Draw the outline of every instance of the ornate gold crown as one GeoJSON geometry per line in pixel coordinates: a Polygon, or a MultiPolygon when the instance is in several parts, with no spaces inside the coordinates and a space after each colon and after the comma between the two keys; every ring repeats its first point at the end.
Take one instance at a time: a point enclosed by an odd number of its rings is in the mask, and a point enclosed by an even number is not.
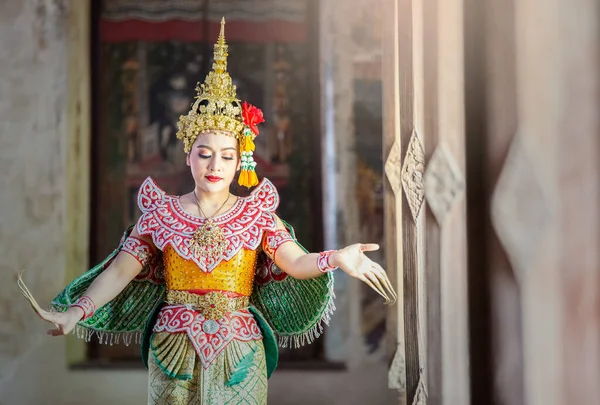
{"type": "Polygon", "coordinates": [[[205,132],[225,133],[238,139],[241,159],[241,171],[237,182],[243,186],[250,187],[258,184],[258,180],[255,170],[256,163],[253,158],[253,153],[255,148],[254,139],[259,132],[257,125],[265,121],[261,110],[245,102],[241,105],[236,93],[236,87],[227,71],[227,63],[228,49],[224,34],[225,21],[224,17],[221,21],[220,35],[214,47],[214,62],[211,70],[205,79],[204,83],[196,87],[197,95],[189,113],[179,118],[178,125],[177,138],[183,140],[185,153],[189,153],[198,135],[205,132]]]}
{"type": "Polygon", "coordinates": [[[214,61],[212,69],[207,76],[204,83],[196,87],[197,95],[189,114],[179,117],[177,137],[183,140],[185,153],[189,153],[196,138],[199,134],[208,131],[226,131],[238,139],[243,134],[245,126],[242,119],[242,110],[240,102],[236,94],[236,87],[227,71],[228,46],[225,41],[224,31],[225,23],[224,17],[221,22],[221,28],[219,37],[214,47],[214,61]]]}

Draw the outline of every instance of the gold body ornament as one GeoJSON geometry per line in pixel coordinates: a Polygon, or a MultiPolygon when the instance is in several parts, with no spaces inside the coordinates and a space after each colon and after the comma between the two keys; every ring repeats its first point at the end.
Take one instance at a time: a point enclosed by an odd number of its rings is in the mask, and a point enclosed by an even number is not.
{"type": "Polygon", "coordinates": [[[228,242],[221,227],[212,220],[226,204],[229,200],[230,194],[225,201],[212,217],[207,217],[201,207],[200,202],[194,190],[193,194],[200,213],[204,216],[204,223],[197,228],[191,240],[190,248],[193,254],[213,258],[217,261],[220,260],[228,245],[228,242]]]}

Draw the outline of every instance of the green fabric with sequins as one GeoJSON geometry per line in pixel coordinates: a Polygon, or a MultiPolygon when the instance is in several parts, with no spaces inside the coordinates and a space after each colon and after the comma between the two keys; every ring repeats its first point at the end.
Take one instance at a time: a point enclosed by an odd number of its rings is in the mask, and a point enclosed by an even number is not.
{"type": "MultiPolygon", "coordinates": [[[[122,339],[126,344],[133,340],[138,341],[141,337],[148,318],[156,306],[164,300],[165,294],[165,285],[151,281],[146,275],[153,270],[151,265],[147,265],[136,279],[131,282],[120,294],[107,304],[97,310],[92,317],[78,323],[78,327],[83,333],[87,341],[96,333],[102,343],[119,343],[122,339]]],[[[96,277],[106,269],[121,249],[124,242],[131,232],[133,225],[126,230],[118,248],[113,251],[104,261],[75,279],[52,301],[51,305],[54,309],[64,311],[75,301],[80,298],[96,277]]]]}
{"type": "MultiPolygon", "coordinates": [[[[329,272],[319,277],[305,280],[296,279],[289,276],[279,282],[274,280],[264,284],[255,283],[250,302],[261,313],[277,338],[279,346],[296,348],[313,342],[323,331],[323,323],[328,324],[331,315],[335,309],[333,287],[334,283],[333,274],[329,272]]],[[[296,239],[293,227],[286,222],[282,221],[294,239],[296,239]]],[[[277,270],[277,266],[268,259],[266,265],[277,270]]],[[[306,249],[296,241],[303,250],[308,253],[306,249]]]]}

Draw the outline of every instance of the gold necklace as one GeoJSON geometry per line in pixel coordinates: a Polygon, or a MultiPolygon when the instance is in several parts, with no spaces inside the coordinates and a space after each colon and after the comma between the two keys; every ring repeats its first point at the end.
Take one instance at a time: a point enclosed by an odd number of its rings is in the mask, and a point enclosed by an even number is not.
{"type": "Polygon", "coordinates": [[[193,236],[190,244],[190,248],[193,254],[203,256],[207,258],[211,262],[220,260],[223,254],[227,250],[228,243],[223,230],[219,225],[215,223],[213,219],[226,204],[229,200],[230,194],[218,210],[210,217],[207,216],[202,209],[194,189],[193,194],[199,210],[204,218],[204,223],[197,228],[193,236]]]}

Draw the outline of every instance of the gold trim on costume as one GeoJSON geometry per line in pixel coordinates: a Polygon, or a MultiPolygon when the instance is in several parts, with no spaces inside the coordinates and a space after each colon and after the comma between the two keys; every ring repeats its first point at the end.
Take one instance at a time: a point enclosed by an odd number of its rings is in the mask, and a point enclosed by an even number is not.
{"type": "Polygon", "coordinates": [[[167,303],[174,305],[190,305],[201,313],[205,318],[214,320],[222,318],[228,312],[234,312],[249,307],[249,297],[245,296],[230,298],[223,294],[218,292],[212,292],[202,295],[192,293],[185,291],[169,290],[167,293],[167,303]]]}

